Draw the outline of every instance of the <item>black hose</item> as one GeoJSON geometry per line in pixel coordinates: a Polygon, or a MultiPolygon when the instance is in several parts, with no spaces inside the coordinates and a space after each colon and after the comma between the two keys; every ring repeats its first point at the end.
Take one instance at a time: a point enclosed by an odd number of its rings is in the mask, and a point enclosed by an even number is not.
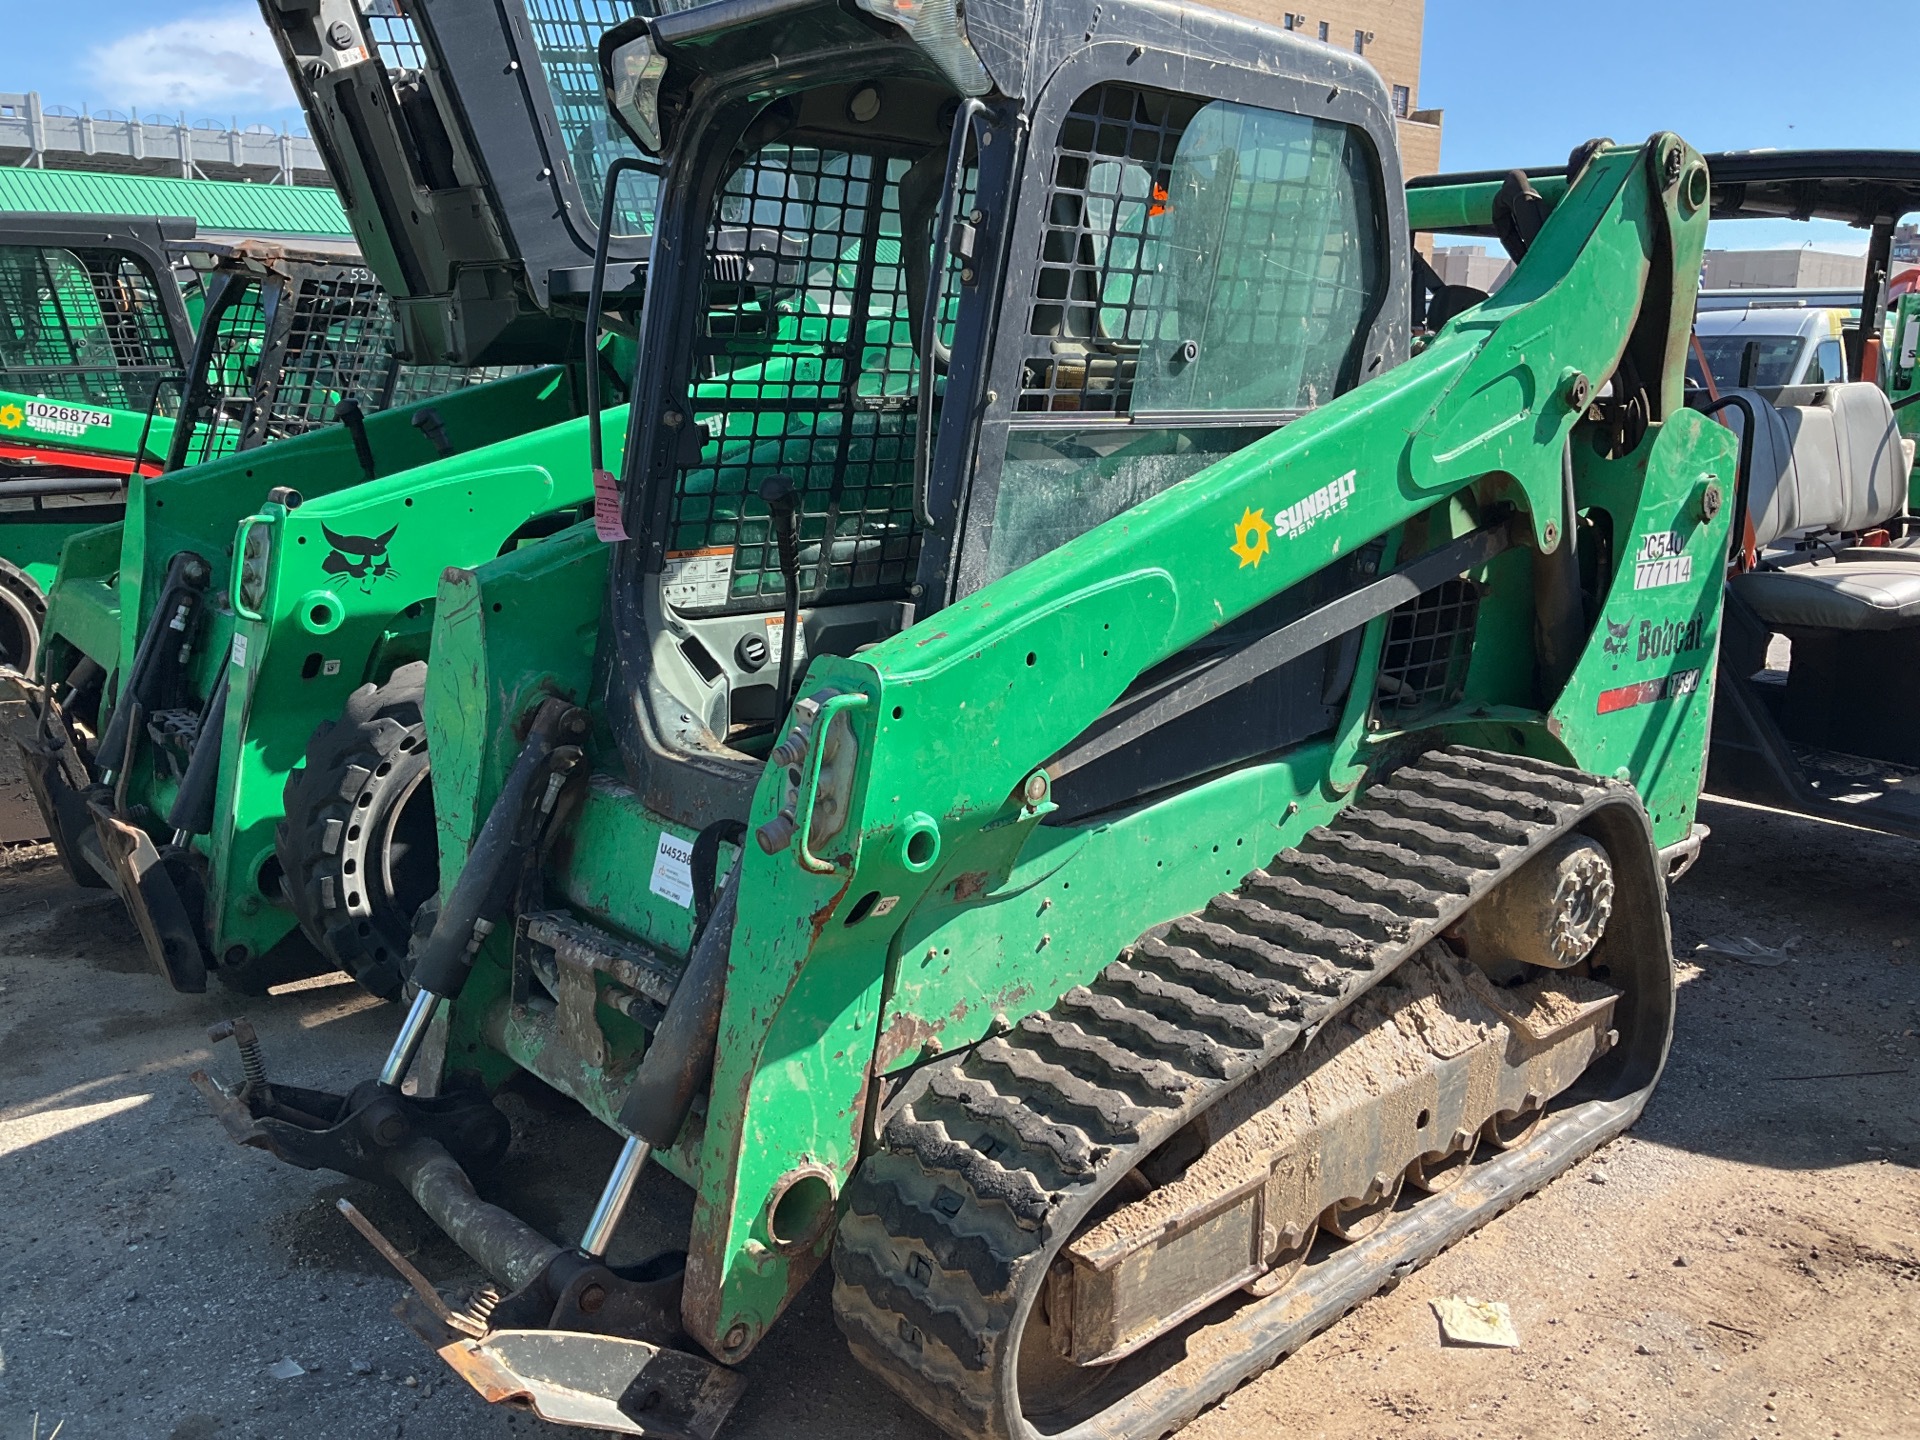
{"type": "Polygon", "coordinates": [[[215,810],[219,756],[230,687],[230,667],[223,667],[221,679],[203,712],[185,773],[168,815],[167,825],[175,832],[196,835],[211,834],[215,810]]]}
{"type": "Polygon", "coordinates": [[[677,1139],[695,1097],[708,1086],[713,1066],[732,935],[736,921],[740,868],[737,860],[722,886],[710,922],[700,936],[659,1026],[649,1045],[619,1115],[620,1128],[659,1149],[670,1147],[677,1139]]]}
{"type": "MultiPolygon", "coordinates": [[[[457,996],[473,963],[480,922],[490,922],[505,906],[519,877],[519,865],[541,830],[535,787],[544,784],[562,753],[558,744],[560,721],[568,706],[549,700],[538,710],[532,728],[476,838],[459,875],[417,957],[413,977],[421,989],[445,997],[457,996]]],[[[579,752],[569,747],[567,752],[576,762],[579,752]]]]}
{"type": "Polygon", "coordinates": [[[116,770],[129,750],[131,717],[136,707],[151,710],[160,678],[171,668],[182,666],[191,641],[194,617],[209,573],[205,560],[184,550],[171,560],[159,600],[142,635],[116,705],[96,750],[105,766],[116,770]]]}
{"type": "Polygon", "coordinates": [[[375,462],[365,423],[364,411],[356,399],[349,398],[341,403],[336,410],[335,417],[348,430],[358,463],[366,479],[370,481],[376,478],[375,462]]]}

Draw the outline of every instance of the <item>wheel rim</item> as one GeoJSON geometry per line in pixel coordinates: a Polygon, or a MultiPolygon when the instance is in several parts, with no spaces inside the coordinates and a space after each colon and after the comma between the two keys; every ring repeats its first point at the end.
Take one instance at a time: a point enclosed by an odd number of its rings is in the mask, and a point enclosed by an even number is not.
{"type": "Polygon", "coordinates": [[[380,841],[380,879],[386,908],[398,917],[403,930],[408,926],[420,903],[436,891],[438,880],[438,849],[433,807],[431,769],[421,768],[395,800],[384,819],[380,841]]]}

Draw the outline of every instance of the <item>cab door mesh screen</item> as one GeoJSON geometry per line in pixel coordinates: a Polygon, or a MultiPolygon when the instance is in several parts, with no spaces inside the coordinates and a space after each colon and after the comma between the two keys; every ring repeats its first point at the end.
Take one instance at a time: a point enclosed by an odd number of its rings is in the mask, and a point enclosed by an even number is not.
{"type": "Polygon", "coordinates": [[[695,607],[707,613],[777,608],[784,591],[759,485],[776,474],[790,477],[801,497],[801,592],[808,602],[905,597],[921,542],[912,497],[917,369],[901,260],[900,185],[905,159],[776,145],[759,151],[724,186],[710,237],[705,293],[706,313],[694,421],[704,429],[698,462],[682,470],[671,505],[669,550],[676,558],[698,552],[731,557],[725,604],[695,607]]]}

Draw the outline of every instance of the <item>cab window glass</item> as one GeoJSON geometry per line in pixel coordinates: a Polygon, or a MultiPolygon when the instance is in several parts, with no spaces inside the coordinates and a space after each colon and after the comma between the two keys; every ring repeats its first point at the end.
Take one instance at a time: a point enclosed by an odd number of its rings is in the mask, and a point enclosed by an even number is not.
{"type": "MultiPolygon", "coordinates": [[[[808,603],[904,596],[921,540],[913,509],[913,466],[919,372],[903,251],[903,192],[927,205],[937,200],[937,188],[905,184],[914,165],[905,157],[773,143],[744,158],[722,186],[709,236],[694,402],[700,455],[680,470],[671,505],[667,584],[669,600],[684,614],[709,614],[778,608],[784,587],[760,483],[785,475],[799,492],[800,588],[808,603]]],[[[925,216],[908,219],[924,234],[925,216]]],[[[943,148],[925,162],[944,162],[943,148]]]]}
{"type": "Polygon", "coordinates": [[[1299,115],[1109,84],[1077,99],[1063,124],[1048,188],[1033,291],[1026,307],[1022,381],[996,498],[983,578],[996,578],[1190,476],[1306,409],[1322,404],[1356,383],[1366,335],[1384,295],[1383,208],[1366,139],[1352,127],[1299,115]]]}

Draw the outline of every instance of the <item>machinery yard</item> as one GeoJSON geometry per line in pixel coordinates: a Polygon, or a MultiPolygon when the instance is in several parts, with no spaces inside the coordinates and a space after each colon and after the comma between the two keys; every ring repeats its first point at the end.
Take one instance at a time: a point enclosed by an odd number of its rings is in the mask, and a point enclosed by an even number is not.
{"type": "MultiPolygon", "coordinates": [[[[1194,1440],[1266,1435],[1360,1437],[1907,1436],[1920,1396],[1920,1116],[1913,1074],[1920,1047],[1920,890],[1912,842],[1711,800],[1702,809],[1715,834],[1671,901],[1681,984],[1674,1054],[1644,1118],[1633,1132],[1338,1324],[1191,1425],[1194,1440]],[[1517,1351],[1441,1348],[1428,1300],[1455,1293],[1507,1301],[1522,1343],[1517,1351]],[[1780,966],[1687,958],[1702,940],[1734,934],[1777,945],[1799,935],[1780,966]]],[[[7,1007],[0,1047],[0,1253],[29,1259],[0,1279],[0,1437],[61,1434],[74,1440],[530,1435],[537,1421],[481,1403],[387,1313],[405,1288],[332,1207],[349,1196],[443,1285],[478,1278],[470,1263],[402,1197],[359,1182],[236,1159],[185,1077],[211,1058],[204,1027],[235,1012],[229,994],[177,995],[149,967],[112,894],[75,890],[44,852],[23,852],[0,880],[0,978],[7,1007]],[[309,1373],[282,1381],[269,1370],[289,1358],[309,1373]],[[68,983],[77,962],[89,980],[82,1005],[68,983]]],[[[821,1276],[745,1368],[748,1388],[728,1427],[738,1437],[932,1437],[936,1432],[847,1356],[821,1276]]],[[[390,1039],[393,1011],[339,978],[250,1006],[271,1070],[344,1086],[375,1065],[390,1039]]],[[[521,1086],[510,1096],[517,1142],[490,1194],[552,1232],[577,1230],[584,1203],[552,1183],[557,1156],[603,1170],[618,1148],[610,1132],[573,1107],[521,1086]]],[[[685,1232],[690,1192],[657,1171],[645,1177],[616,1252],[639,1256],[685,1232]]]]}
{"type": "Polygon", "coordinates": [[[1418,98],[1423,0],[1279,13],[1239,0],[259,0],[185,20],[98,0],[133,25],[97,53],[188,53],[250,75],[277,133],[283,189],[306,142],[338,194],[258,207],[179,147],[180,180],[139,172],[149,119],[0,91],[32,166],[73,170],[50,213],[0,200],[0,1440],[390,1440],[585,1434],[661,1440],[1554,1440],[1912,1439],[1920,1401],[1920,498],[1920,149],[1766,114],[1701,114],[1694,75],[1493,129],[1482,83],[1441,170],[1441,109],[1418,98]]]}

